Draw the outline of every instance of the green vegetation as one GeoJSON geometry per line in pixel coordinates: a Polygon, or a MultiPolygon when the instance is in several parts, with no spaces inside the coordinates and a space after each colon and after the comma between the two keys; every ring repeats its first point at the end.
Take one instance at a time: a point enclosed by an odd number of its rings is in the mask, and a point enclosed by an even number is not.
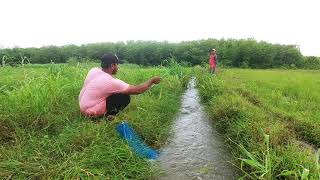
{"type": "Polygon", "coordinates": [[[181,63],[188,65],[196,65],[207,64],[210,50],[215,47],[218,51],[218,60],[221,65],[230,67],[255,68],[320,68],[320,60],[310,60],[311,58],[304,58],[301,54],[298,48],[294,45],[287,45],[273,44],[262,41],[257,41],[253,39],[243,39],[239,40],[231,39],[206,39],[208,40],[190,41],[176,43],[149,41],[133,41],[113,43],[97,43],[78,46],[72,45],[63,46],[59,47],[55,46],[51,46],[39,48],[26,48],[0,49],[0,58],[7,64],[13,65],[16,64],[24,64],[30,62],[34,64],[43,64],[52,62],[59,63],[63,63],[75,60],[81,62],[91,60],[99,60],[102,55],[107,52],[115,52],[120,58],[125,60],[130,63],[145,65],[160,65],[165,59],[175,58],[181,63]]]}
{"type": "MultiPolygon", "coordinates": [[[[128,120],[149,145],[158,148],[165,142],[169,135],[170,127],[179,109],[181,96],[192,73],[190,68],[184,68],[171,59],[163,62],[167,67],[142,67],[138,65],[130,64],[121,66],[118,77],[131,84],[140,83],[155,75],[162,75],[163,81],[142,95],[133,96],[130,105],[113,121],[108,121],[104,118],[93,120],[86,119],[80,114],[78,104],[78,95],[85,77],[90,68],[99,64],[85,63],[79,63],[72,58],[67,64],[27,65],[15,67],[8,66],[0,68],[0,154],[0,177],[5,179],[48,178],[92,178],[96,177],[108,179],[151,179],[159,175],[159,170],[148,161],[137,157],[115,131],[115,125],[123,120],[128,120]]],[[[222,69],[217,77],[208,73],[206,69],[196,65],[193,72],[197,78],[201,98],[213,123],[229,142],[233,156],[238,161],[237,165],[247,179],[320,179],[319,155],[320,139],[320,72],[316,70],[260,70],[238,69],[222,69]]]]}
{"type": "Polygon", "coordinates": [[[164,143],[169,134],[170,126],[180,106],[180,97],[189,78],[188,71],[172,61],[169,67],[143,68],[137,65],[124,65],[117,76],[129,83],[140,83],[155,75],[163,75],[163,81],[144,94],[133,96],[130,104],[112,123],[104,118],[94,121],[87,119],[80,115],[78,104],[78,96],[84,79],[89,69],[95,65],[91,64],[82,64],[74,65],[70,64],[58,65],[51,64],[42,66],[36,65],[28,65],[17,67],[0,67],[0,155],[0,179],[42,179],[55,178],[62,179],[89,178],[98,177],[104,179],[124,179],[128,178],[143,179],[154,177],[158,172],[147,160],[137,157],[115,131],[115,125],[123,120],[127,119],[139,134],[150,144],[154,147],[158,147],[164,143]]]}
{"type": "Polygon", "coordinates": [[[305,57],[304,58],[302,63],[304,67],[304,68],[309,69],[320,69],[320,57],[311,56],[307,56],[305,57]]]}
{"type": "Polygon", "coordinates": [[[316,152],[320,145],[320,95],[319,91],[320,87],[320,71],[292,70],[255,70],[223,69],[218,76],[214,76],[206,72],[207,70],[197,66],[196,71],[198,81],[198,85],[202,100],[205,104],[209,115],[220,132],[226,135],[231,145],[234,156],[238,158],[239,168],[245,173],[245,177],[251,179],[274,179],[278,178],[297,179],[320,179],[319,155],[320,151],[316,152]]]}

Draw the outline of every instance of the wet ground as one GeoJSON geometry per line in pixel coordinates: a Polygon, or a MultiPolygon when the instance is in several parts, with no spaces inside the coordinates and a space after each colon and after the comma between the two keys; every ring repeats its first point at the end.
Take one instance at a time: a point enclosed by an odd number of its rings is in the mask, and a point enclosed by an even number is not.
{"type": "Polygon", "coordinates": [[[182,109],[173,127],[173,132],[174,134],[166,146],[161,149],[160,160],[160,165],[164,172],[163,176],[159,179],[216,179],[236,179],[236,175],[235,170],[229,161],[231,160],[231,156],[228,152],[223,139],[216,130],[212,128],[212,124],[200,103],[199,94],[195,86],[195,79],[192,79],[189,84],[187,90],[183,96],[182,103],[182,109]]]}

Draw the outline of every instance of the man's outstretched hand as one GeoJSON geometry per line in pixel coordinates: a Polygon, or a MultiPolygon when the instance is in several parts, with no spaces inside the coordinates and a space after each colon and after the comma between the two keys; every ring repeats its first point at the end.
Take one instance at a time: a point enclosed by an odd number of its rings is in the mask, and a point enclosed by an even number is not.
{"type": "Polygon", "coordinates": [[[153,84],[157,84],[161,81],[161,77],[156,76],[143,83],[138,85],[131,85],[126,89],[120,92],[120,93],[125,94],[131,95],[134,94],[140,94],[144,92],[150,88],[151,88],[153,84]]]}
{"type": "Polygon", "coordinates": [[[161,79],[161,77],[156,76],[152,78],[151,81],[153,84],[157,84],[160,83],[161,79]]]}

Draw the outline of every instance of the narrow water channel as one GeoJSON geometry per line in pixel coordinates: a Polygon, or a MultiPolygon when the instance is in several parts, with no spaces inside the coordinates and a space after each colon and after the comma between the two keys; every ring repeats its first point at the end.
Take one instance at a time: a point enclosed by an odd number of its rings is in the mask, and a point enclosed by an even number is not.
{"type": "Polygon", "coordinates": [[[231,157],[227,150],[222,137],[216,130],[212,128],[212,125],[200,102],[198,90],[195,87],[195,80],[194,78],[189,82],[187,90],[183,96],[182,103],[182,109],[173,127],[173,132],[174,134],[165,146],[161,149],[160,160],[160,165],[164,172],[160,179],[236,179],[236,174],[234,169],[230,163],[231,157]]]}

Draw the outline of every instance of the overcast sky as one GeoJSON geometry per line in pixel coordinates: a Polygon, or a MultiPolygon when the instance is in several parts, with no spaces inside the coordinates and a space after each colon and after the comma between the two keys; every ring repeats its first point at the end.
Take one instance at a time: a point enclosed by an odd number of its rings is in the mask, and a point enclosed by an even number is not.
{"type": "Polygon", "coordinates": [[[51,45],[82,44],[98,42],[110,42],[132,40],[151,40],[177,42],[185,40],[192,40],[212,38],[220,39],[225,38],[253,38],[273,43],[288,44],[298,44],[303,55],[313,55],[320,56],[320,0],[194,0],[94,0],[0,0],[0,47],[39,47],[45,45],[51,45]]]}

